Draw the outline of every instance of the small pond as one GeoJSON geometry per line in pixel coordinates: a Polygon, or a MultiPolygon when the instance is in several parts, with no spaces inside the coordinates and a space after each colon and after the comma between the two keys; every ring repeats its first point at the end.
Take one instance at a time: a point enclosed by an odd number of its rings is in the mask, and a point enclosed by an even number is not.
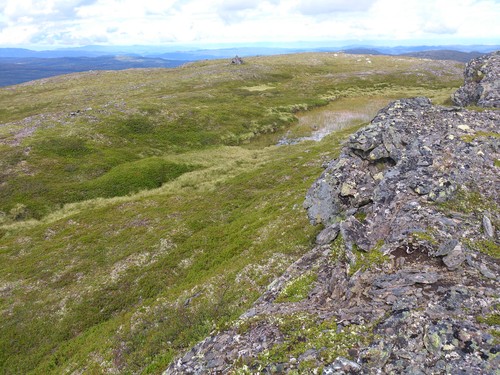
{"type": "Polygon", "coordinates": [[[350,127],[359,125],[371,121],[378,111],[387,105],[392,99],[377,97],[356,97],[354,98],[342,98],[334,101],[325,106],[320,107],[307,111],[295,114],[299,121],[292,123],[286,128],[270,134],[263,134],[245,146],[248,147],[258,147],[274,145],[290,145],[299,143],[305,141],[320,141],[325,137],[334,132],[350,127]]]}

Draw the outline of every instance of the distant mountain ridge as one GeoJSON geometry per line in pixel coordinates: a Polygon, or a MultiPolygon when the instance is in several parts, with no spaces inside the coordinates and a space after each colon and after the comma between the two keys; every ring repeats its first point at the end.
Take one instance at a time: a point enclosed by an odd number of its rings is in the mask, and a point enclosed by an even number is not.
{"type": "Polygon", "coordinates": [[[43,58],[66,57],[96,57],[108,55],[133,55],[145,57],[186,56],[196,56],[206,58],[219,58],[230,57],[236,54],[243,56],[258,55],[266,55],[299,52],[320,52],[353,51],[357,50],[361,52],[366,51],[388,55],[396,55],[428,51],[439,51],[478,52],[484,54],[500,49],[500,45],[463,45],[431,46],[427,45],[415,46],[394,46],[350,44],[346,45],[315,45],[311,43],[300,43],[296,45],[286,45],[275,46],[265,45],[214,47],[207,47],[203,48],[190,46],[100,46],[96,45],[48,50],[37,51],[24,48],[0,48],[0,57],[32,57],[43,58]]]}
{"type": "Polygon", "coordinates": [[[474,51],[472,52],[465,52],[450,50],[438,50],[434,51],[428,51],[414,52],[402,54],[405,56],[421,58],[435,59],[442,60],[450,60],[462,62],[466,63],[471,60],[479,57],[483,55],[483,53],[474,51]]]}
{"type": "MultiPolygon", "coordinates": [[[[420,51],[401,53],[395,55],[403,56],[419,58],[423,58],[437,60],[449,60],[461,62],[465,63],[471,60],[479,57],[485,54],[477,51],[466,52],[454,50],[426,50],[424,51],[420,51]]],[[[353,48],[344,50],[341,52],[352,54],[390,55],[393,54],[382,52],[376,49],[364,48],[353,48]]]]}

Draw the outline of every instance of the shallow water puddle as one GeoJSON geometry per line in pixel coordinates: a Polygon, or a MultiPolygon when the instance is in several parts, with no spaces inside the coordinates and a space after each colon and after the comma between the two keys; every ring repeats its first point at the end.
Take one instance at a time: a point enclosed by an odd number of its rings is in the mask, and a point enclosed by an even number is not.
{"type": "Polygon", "coordinates": [[[332,103],[326,107],[322,107],[306,112],[297,115],[298,119],[298,123],[287,130],[287,132],[278,141],[278,145],[286,145],[295,144],[304,141],[320,141],[329,134],[349,127],[369,122],[384,105],[386,104],[387,100],[375,100],[368,103],[365,102],[363,106],[353,106],[353,110],[347,109],[338,109],[338,103],[332,103]]]}
{"type": "Polygon", "coordinates": [[[321,141],[326,136],[333,132],[338,131],[350,126],[364,122],[367,122],[372,118],[366,114],[346,111],[341,112],[327,111],[322,111],[314,114],[310,113],[299,117],[299,122],[298,127],[309,127],[311,132],[310,136],[297,137],[293,137],[290,131],[282,138],[278,142],[278,144],[294,144],[300,142],[309,140],[316,141],[321,141]]]}

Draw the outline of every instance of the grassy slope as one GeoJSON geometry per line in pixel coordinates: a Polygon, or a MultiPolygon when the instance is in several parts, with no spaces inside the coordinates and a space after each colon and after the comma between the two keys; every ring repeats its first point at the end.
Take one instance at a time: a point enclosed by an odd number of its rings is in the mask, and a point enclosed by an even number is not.
{"type": "Polygon", "coordinates": [[[0,200],[4,223],[0,230],[0,331],[0,373],[59,373],[63,371],[156,373],[164,369],[177,353],[238,316],[288,264],[309,249],[317,229],[308,224],[301,206],[306,189],[320,173],[322,161],[335,157],[341,140],[356,127],[329,136],[321,142],[279,147],[264,147],[276,141],[286,127],[303,136],[309,125],[293,126],[296,111],[328,104],[329,110],[374,116],[373,102],[383,105],[390,99],[405,96],[428,95],[442,102],[460,82],[461,69],[450,68],[454,64],[385,57],[365,57],[327,54],[304,54],[246,59],[246,64],[235,68],[224,61],[199,62],[176,70],[139,70],[77,74],[0,90],[0,149],[1,177],[0,200]]]}
{"type": "MultiPolygon", "coordinates": [[[[5,124],[0,128],[0,178],[4,183],[0,192],[0,211],[7,213],[21,204],[12,216],[39,218],[66,203],[104,196],[121,195],[168,181],[170,174],[157,176],[162,165],[151,165],[155,173],[143,187],[136,183],[113,191],[112,186],[116,184],[116,171],[105,175],[119,165],[125,178],[134,178],[125,164],[146,158],[227,144],[241,144],[262,133],[272,133],[294,120],[293,112],[321,105],[338,96],[408,96],[436,86],[434,73],[440,69],[439,63],[416,63],[412,60],[372,57],[369,64],[364,58],[305,54],[292,57],[282,56],[248,59],[246,66],[228,66],[225,61],[203,62],[172,70],[133,70],[122,72],[99,72],[68,76],[0,90],[0,121],[5,124]]],[[[447,90],[449,77],[439,77],[442,81],[438,86],[447,90]]],[[[182,172],[195,166],[178,165],[177,169],[182,172]]]]}

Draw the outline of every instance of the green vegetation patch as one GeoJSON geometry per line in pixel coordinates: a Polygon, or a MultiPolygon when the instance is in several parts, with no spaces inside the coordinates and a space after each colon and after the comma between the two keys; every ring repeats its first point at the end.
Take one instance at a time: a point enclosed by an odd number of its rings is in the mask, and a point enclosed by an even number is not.
{"type": "Polygon", "coordinates": [[[477,251],[481,252],[490,256],[497,259],[500,259],[500,245],[493,240],[480,240],[478,241],[466,241],[467,245],[471,248],[477,251]]]}
{"type": "Polygon", "coordinates": [[[36,145],[38,152],[63,157],[78,157],[82,156],[91,152],[91,148],[88,147],[84,139],[68,137],[61,137],[57,138],[51,138],[42,141],[36,145]]]}
{"type": "Polygon", "coordinates": [[[451,199],[441,203],[438,203],[438,206],[445,210],[458,212],[462,212],[467,214],[491,210],[494,211],[498,210],[498,204],[490,199],[483,196],[480,192],[463,187],[461,187],[456,192],[451,199]]]}
{"type": "Polygon", "coordinates": [[[493,313],[486,316],[481,316],[477,317],[477,321],[481,323],[484,323],[491,326],[500,326],[500,313],[493,313]]]}
{"type": "Polygon", "coordinates": [[[461,139],[465,142],[470,143],[477,139],[478,138],[483,137],[500,138],[500,133],[499,133],[479,131],[473,134],[467,135],[462,136],[461,139]]]}
{"type": "MultiPolygon", "coordinates": [[[[265,319],[271,324],[276,325],[284,336],[284,342],[264,351],[256,360],[238,363],[235,370],[249,369],[253,372],[258,372],[274,364],[289,363],[292,358],[298,359],[303,354],[311,349],[317,351],[319,360],[309,360],[298,364],[299,373],[306,372],[319,367],[326,363],[330,363],[340,356],[351,358],[348,351],[370,343],[373,339],[373,330],[371,326],[359,325],[350,325],[339,329],[335,319],[321,320],[311,314],[301,313],[290,315],[279,315],[265,319]]],[[[254,324],[262,323],[262,318],[258,318],[245,324],[245,329],[249,329],[254,324]]]]}
{"type": "MultiPolygon", "coordinates": [[[[154,125],[152,121],[147,117],[142,117],[135,115],[137,116],[131,116],[125,119],[122,123],[126,131],[135,134],[148,134],[152,133],[154,129],[154,125]]],[[[153,110],[148,110],[148,114],[149,113],[154,112],[153,110]]]]}
{"type": "Polygon", "coordinates": [[[354,216],[358,221],[363,222],[364,222],[367,216],[367,215],[364,211],[360,210],[358,210],[355,214],[354,216]]]}
{"type": "Polygon", "coordinates": [[[275,300],[275,302],[279,303],[286,302],[298,302],[305,299],[313,288],[314,284],[317,279],[317,274],[311,271],[301,275],[287,284],[275,300]]]}
{"type": "MultiPolygon", "coordinates": [[[[1,312],[15,306],[13,313],[4,319],[0,337],[0,368],[3,372],[51,374],[67,368],[73,371],[94,366],[102,373],[108,365],[113,371],[157,373],[177,355],[212,331],[237,318],[265,289],[269,283],[311,247],[318,229],[309,225],[302,204],[304,193],[321,170],[320,156],[335,157],[342,137],[336,137],[329,142],[266,149],[265,153],[240,149],[229,149],[218,154],[214,151],[171,157],[175,164],[205,163],[203,168],[165,183],[161,189],[127,197],[77,204],[73,214],[51,221],[8,227],[0,240],[1,282],[6,294],[0,302],[1,312]],[[97,353],[101,360],[94,364],[92,353],[97,353]],[[37,280],[36,284],[22,280],[37,280]]],[[[162,162],[154,157],[152,171],[161,170],[162,162]]],[[[119,168],[117,176],[133,172],[136,168],[119,168]]]]}
{"type": "Polygon", "coordinates": [[[475,319],[480,323],[486,324],[492,327],[489,332],[494,336],[494,341],[495,339],[496,344],[500,344],[500,314],[499,309],[500,311],[500,305],[497,304],[494,309],[492,313],[483,316],[479,316],[475,319]]]}
{"type": "Polygon", "coordinates": [[[67,157],[65,165],[55,165],[51,168],[51,163],[47,165],[48,172],[40,176],[36,175],[19,176],[17,181],[12,181],[0,191],[0,198],[11,200],[11,204],[3,208],[8,213],[8,217],[15,221],[24,220],[34,218],[40,219],[42,215],[50,212],[64,204],[88,200],[100,197],[105,198],[117,197],[159,187],[165,183],[173,180],[185,173],[195,170],[196,166],[189,164],[171,162],[159,157],[151,157],[123,163],[124,154],[118,157],[118,165],[110,168],[106,161],[100,161],[97,156],[94,164],[87,166],[91,169],[87,170],[86,163],[75,158],[75,153],[72,153],[72,157],[67,157]],[[55,179],[58,174],[69,175],[76,175],[71,181],[62,181],[55,179]]]}
{"type": "Polygon", "coordinates": [[[346,259],[346,245],[344,240],[341,234],[339,233],[336,239],[330,244],[332,258],[334,262],[340,261],[346,259]]]}
{"type": "Polygon", "coordinates": [[[435,232],[436,231],[431,228],[427,228],[427,230],[423,231],[413,232],[411,235],[415,240],[420,241],[424,241],[432,245],[438,245],[438,241],[435,237],[435,232]]]}
{"type": "Polygon", "coordinates": [[[158,188],[164,183],[172,180],[187,172],[194,170],[194,166],[172,163],[158,157],[153,157],[118,165],[103,175],[97,178],[84,183],[80,188],[85,195],[86,199],[98,197],[110,197],[121,196],[137,192],[141,190],[158,188]]]}
{"type": "Polygon", "coordinates": [[[360,250],[355,244],[353,247],[353,253],[355,257],[355,262],[350,265],[349,271],[349,275],[353,275],[355,273],[359,270],[366,270],[378,266],[382,265],[390,260],[389,256],[383,254],[380,250],[384,244],[384,240],[380,240],[373,249],[367,252],[360,250]]]}

